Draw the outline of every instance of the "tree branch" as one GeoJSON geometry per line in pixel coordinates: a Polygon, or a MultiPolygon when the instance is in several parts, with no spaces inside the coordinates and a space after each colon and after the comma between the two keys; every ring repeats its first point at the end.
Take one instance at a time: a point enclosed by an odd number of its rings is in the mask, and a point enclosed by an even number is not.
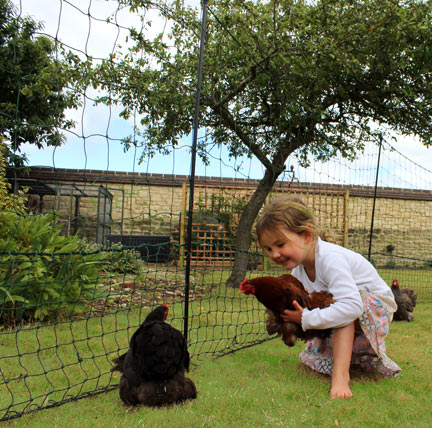
{"type": "Polygon", "coordinates": [[[243,129],[239,127],[227,108],[219,103],[217,104],[210,102],[205,103],[213,110],[216,115],[221,118],[226,127],[232,131],[242,142],[258,159],[262,163],[266,169],[272,168],[272,165],[270,161],[264,154],[258,144],[254,143],[243,129]]]}
{"type": "Polygon", "coordinates": [[[272,53],[257,63],[252,65],[250,68],[250,73],[249,77],[245,78],[237,87],[229,93],[220,101],[214,105],[208,105],[214,110],[218,108],[223,105],[227,104],[245,89],[249,83],[256,79],[257,71],[258,66],[261,68],[264,63],[269,61],[272,56],[277,52],[273,51],[272,53]]]}

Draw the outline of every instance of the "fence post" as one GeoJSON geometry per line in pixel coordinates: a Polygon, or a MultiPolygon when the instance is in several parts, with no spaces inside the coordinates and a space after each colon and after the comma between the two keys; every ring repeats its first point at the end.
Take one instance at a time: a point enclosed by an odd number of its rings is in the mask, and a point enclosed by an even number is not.
{"type": "Polygon", "coordinates": [[[190,275],[192,234],[193,212],[194,192],[195,170],[197,146],[197,139],[199,120],[200,96],[204,47],[206,28],[207,6],[208,0],[203,0],[202,10],[201,34],[199,60],[198,65],[197,78],[196,97],[194,118],[192,152],[191,155],[191,167],[189,193],[189,204],[186,243],[186,256],[185,279],[185,292],[184,315],[184,336],[187,343],[188,336],[188,326],[190,275]]]}
{"type": "Polygon", "coordinates": [[[183,269],[185,266],[185,231],[187,212],[187,184],[183,182],[182,187],[181,213],[180,224],[180,230],[179,245],[180,243],[179,252],[179,264],[183,269]]]}
{"type": "Polygon", "coordinates": [[[349,190],[346,190],[344,196],[344,222],[343,241],[343,245],[344,247],[348,247],[348,234],[349,214],[349,205],[348,207],[349,201],[349,190]]]}
{"type": "Polygon", "coordinates": [[[372,213],[371,223],[370,234],[369,243],[368,258],[369,262],[371,259],[371,255],[372,245],[373,235],[374,221],[375,211],[377,192],[378,180],[380,164],[380,160],[382,145],[382,136],[380,136],[379,147],[378,157],[377,164],[376,176],[374,192],[373,204],[372,213]]]}

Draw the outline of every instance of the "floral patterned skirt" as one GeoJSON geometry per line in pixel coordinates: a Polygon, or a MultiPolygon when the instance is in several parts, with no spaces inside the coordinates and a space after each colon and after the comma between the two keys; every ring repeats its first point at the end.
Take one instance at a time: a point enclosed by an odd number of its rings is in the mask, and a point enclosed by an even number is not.
{"type": "MultiPolygon", "coordinates": [[[[362,369],[366,371],[377,371],[388,377],[392,377],[396,376],[401,372],[401,368],[387,356],[384,340],[388,333],[393,314],[397,308],[395,302],[383,296],[378,296],[371,293],[360,291],[364,306],[364,310],[359,320],[362,333],[355,336],[351,363],[359,364],[362,369]]],[[[318,372],[331,375],[333,367],[333,352],[332,347],[333,333],[328,338],[314,338],[306,342],[306,349],[300,353],[300,359],[305,365],[318,372]]]]}

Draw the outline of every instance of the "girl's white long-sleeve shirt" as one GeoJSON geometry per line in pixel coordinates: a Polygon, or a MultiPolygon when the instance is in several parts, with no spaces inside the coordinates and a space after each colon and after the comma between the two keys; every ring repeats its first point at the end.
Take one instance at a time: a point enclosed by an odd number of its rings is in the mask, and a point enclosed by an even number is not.
{"type": "Polygon", "coordinates": [[[349,324],[359,317],[363,311],[363,303],[359,291],[363,290],[380,296],[384,296],[393,301],[394,297],[390,287],[384,281],[370,262],[360,254],[335,244],[318,239],[315,250],[315,281],[311,282],[302,264],[292,269],[292,275],[301,281],[308,292],[325,290],[331,292],[336,303],[331,304],[328,308],[311,310],[304,308],[302,316],[302,326],[303,330],[341,327],[349,324]]]}

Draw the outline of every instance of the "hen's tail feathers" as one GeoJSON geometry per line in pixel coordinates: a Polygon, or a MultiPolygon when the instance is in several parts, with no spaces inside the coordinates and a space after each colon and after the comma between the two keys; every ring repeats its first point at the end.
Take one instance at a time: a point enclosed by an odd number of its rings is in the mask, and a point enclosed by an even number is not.
{"type": "Polygon", "coordinates": [[[282,324],[281,329],[279,334],[281,335],[283,341],[287,346],[291,347],[295,346],[297,337],[298,335],[299,326],[296,324],[291,322],[287,322],[282,324]]]}
{"type": "Polygon", "coordinates": [[[130,385],[124,376],[121,377],[119,388],[120,398],[126,405],[133,406],[139,405],[154,406],[164,406],[182,402],[197,398],[197,392],[195,384],[190,378],[186,378],[183,374],[179,373],[171,379],[164,381],[147,381],[135,386],[130,385]]]}
{"type": "Polygon", "coordinates": [[[267,315],[266,322],[266,329],[269,335],[272,335],[278,332],[280,332],[279,331],[281,327],[281,323],[279,322],[274,314],[271,310],[267,309],[265,311],[267,315]]]}
{"type": "Polygon", "coordinates": [[[406,294],[410,299],[414,308],[416,306],[417,298],[417,294],[413,289],[407,288],[402,288],[401,291],[401,293],[406,294]]]}
{"type": "Polygon", "coordinates": [[[272,335],[276,333],[280,336],[282,340],[287,346],[291,347],[295,345],[298,334],[298,330],[299,326],[294,323],[286,322],[281,322],[275,315],[271,310],[266,309],[267,316],[266,323],[266,328],[269,335],[272,335]]]}
{"type": "Polygon", "coordinates": [[[320,291],[318,292],[314,291],[309,294],[310,300],[310,305],[308,309],[320,308],[320,309],[328,307],[333,303],[335,302],[332,294],[326,291],[320,291]]]}
{"type": "Polygon", "coordinates": [[[196,387],[193,381],[189,378],[185,377],[184,380],[185,380],[184,384],[182,401],[188,400],[191,399],[195,399],[197,396],[197,392],[196,387]]]}

